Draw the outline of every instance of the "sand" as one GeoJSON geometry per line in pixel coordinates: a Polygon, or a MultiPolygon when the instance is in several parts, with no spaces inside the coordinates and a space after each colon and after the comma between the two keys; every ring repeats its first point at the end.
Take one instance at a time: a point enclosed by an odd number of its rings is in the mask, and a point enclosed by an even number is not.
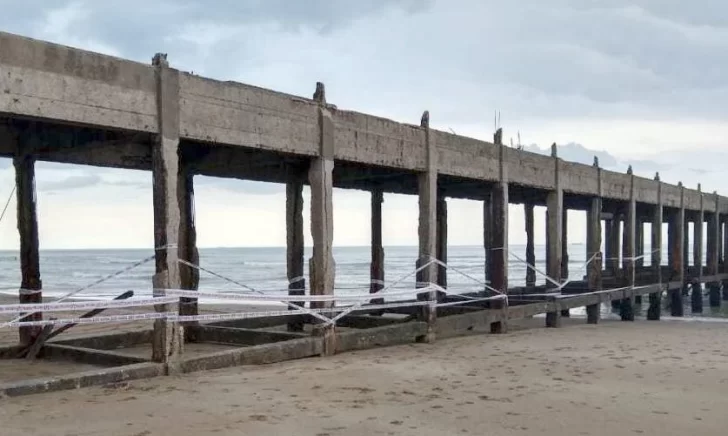
{"type": "MultiPolygon", "coordinates": [[[[341,354],[330,358],[315,358],[264,366],[235,368],[131,382],[110,386],[0,400],[0,420],[3,435],[204,435],[208,434],[311,435],[547,435],[725,435],[728,422],[728,324],[700,322],[605,322],[597,326],[584,325],[582,320],[571,319],[563,329],[532,328],[497,336],[483,335],[341,354]]],[[[543,319],[529,321],[541,325],[543,319]]]]}

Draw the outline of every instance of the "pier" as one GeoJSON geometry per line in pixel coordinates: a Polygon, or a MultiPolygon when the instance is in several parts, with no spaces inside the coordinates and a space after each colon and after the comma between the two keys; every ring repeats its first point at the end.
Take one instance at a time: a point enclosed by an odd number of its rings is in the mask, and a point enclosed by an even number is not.
{"type": "Polygon", "coordinates": [[[673,317],[703,310],[704,287],[714,308],[728,301],[728,231],[728,197],[633,174],[632,167],[620,174],[592,165],[563,161],[554,144],[550,157],[504,146],[500,128],[490,143],[430,128],[437,111],[415,114],[411,125],[344,109],[327,100],[324,84],[312,84],[311,98],[285,94],[240,83],[214,80],[176,70],[164,54],[156,54],[148,65],[0,32],[0,156],[12,159],[15,170],[22,280],[19,284],[19,304],[43,304],[35,183],[35,162],[43,161],[151,171],[153,185],[155,290],[154,315],[132,319],[147,326],[143,330],[54,337],[50,310],[29,311],[4,329],[18,329],[18,342],[0,346],[0,359],[14,359],[27,352],[49,361],[71,361],[98,366],[95,370],[0,384],[0,395],[12,396],[239,365],[267,363],[407,342],[429,342],[473,332],[507,334],[509,322],[545,313],[545,327],[558,328],[571,309],[586,307],[586,323],[599,324],[601,304],[614,304],[624,321],[634,321],[636,304],[647,305],[647,319],[658,321],[665,306],[673,317]],[[198,292],[200,268],[194,217],[194,178],[196,174],[286,184],[288,313],[266,317],[206,316],[194,293],[198,292]],[[371,300],[346,308],[335,304],[336,263],[332,251],[334,221],[332,191],[334,187],[371,192],[371,300]],[[382,202],[387,192],[419,196],[419,257],[413,269],[411,301],[387,304],[382,229],[382,202]],[[448,287],[447,240],[447,197],[482,202],[486,284],[480,292],[461,294],[448,287]],[[509,261],[517,259],[534,266],[534,207],[546,207],[546,271],[528,270],[525,286],[509,286],[509,261]],[[568,211],[580,211],[586,215],[586,274],[568,282],[568,211]],[[528,242],[525,254],[508,252],[509,205],[523,205],[528,242]],[[304,229],[303,185],[311,187],[310,229],[304,229]],[[313,235],[313,257],[304,259],[304,231],[313,235]],[[137,356],[123,350],[149,346],[149,355],[137,356]],[[692,240],[694,265],[688,266],[687,252],[692,240]],[[683,293],[691,293],[691,308],[684,308],[683,293]],[[663,260],[661,247],[667,246],[668,258],[663,260]],[[196,346],[207,352],[188,353],[196,346]]]}

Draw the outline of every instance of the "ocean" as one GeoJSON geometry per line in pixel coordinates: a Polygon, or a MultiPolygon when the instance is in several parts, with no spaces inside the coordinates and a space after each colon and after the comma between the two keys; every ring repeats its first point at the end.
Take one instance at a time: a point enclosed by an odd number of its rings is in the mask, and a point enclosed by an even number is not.
{"type": "MultiPolygon", "coordinates": [[[[151,250],[137,249],[106,249],[102,250],[45,250],[40,253],[41,275],[45,296],[59,297],[79,289],[117,272],[153,254],[151,250]]],[[[285,247],[247,248],[200,248],[200,265],[217,274],[262,292],[283,292],[287,290],[285,247]]],[[[339,294],[369,292],[370,247],[333,247],[336,265],[335,292],[339,294]]],[[[481,290],[484,279],[484,249],[479,246],[449,246],[448,251],[448,287],[454,290],[481,290]]],[[[152,294],[152,277],[155,263],[151,261],[82,292],[74,297],[85,299],[108,299],[128,290],[135,290],[135,296],[148,296],[152,294]]],[[[394,289],[411,289],[415,284],[414,271],[418,247],[385,247],[385,282],[394,289]]],[[[0,250],[0,293],[16,296],[20,278],[18,252],[0,250]]],[[[568,248],[570,277],[577,280],[585,275],[586,248],[584,244],[570,244],[568,248]]],[[[202,271],[200,275],[200,289],[220,293],[240,291],[240,286],[202,271]]],[[[525,284],[526,265],[512,257],[509,263],[509,284],[513,286],[525,284]]],[[[545,271],[545,246],[538,244],[535,248],[537,270],[545,271]]],[[[510,252],[525,259],[525,245],[511,245],[510,252]]],[[[721,312],[711,310],[706,302],[705,315],[726,315],[727,303],[721,312]]],[[[308,246],[305,251],[305,272],[312,249],[308,246]]],[[[544,282],[543,277],[537,275],[537,282],[544,282]]],[[[686,304],[686,313],[690,312],[689,300],[686,304]]],[[[649,254],[644,264],[649,266],[649,254]]],[[[645,246],[645,252],[649,253],[650,248],[645,246]]],[[[662,259],[668,259],[665,251],[662,259]]]]}

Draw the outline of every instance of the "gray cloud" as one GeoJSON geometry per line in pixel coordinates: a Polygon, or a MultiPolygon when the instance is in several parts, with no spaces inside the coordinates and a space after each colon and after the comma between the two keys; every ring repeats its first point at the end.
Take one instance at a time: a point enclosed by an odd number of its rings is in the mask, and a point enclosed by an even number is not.
{"type": "Polygon", "coordinates": [[[49,180],[40,180],[37,182],[38,190],[42,192],[54,192],[78,189],[99,185],[102,181],[101,177],[95,174],[86,174],[84,175],[72,175],[60,180],[53,181],[49,180]]]}

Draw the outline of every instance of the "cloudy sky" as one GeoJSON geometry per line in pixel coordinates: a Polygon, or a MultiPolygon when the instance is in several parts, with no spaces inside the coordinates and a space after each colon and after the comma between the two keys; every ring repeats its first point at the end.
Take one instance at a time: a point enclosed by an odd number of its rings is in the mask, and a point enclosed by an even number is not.
{"type": "MultiPolygon", "coordinates": [[[[533,150],[544,149],[553,141],[563,146],[561,156],[590,163],[594,154],[600,152],[602,163],[622,172],[632,163],[637,174],[651,177],[659,170],[663,180],[695,186],[701,180],[704,190],[725,193],[728,127],[728,6],[723,0],[612,0],[523,0],[516,2],[481,0],[313,0],[296,2],[280,0],[200,0],[124,1],[1,0],[0,29],[148,63],[155,52],[167,52],[173,67],[224,80],[234,80],[310,97],[316,81],[326,82],[328,100],[341,107],[416,123],[424,109],[430,109],[433,126],[484,139],[492,138],[494,111],[500,111],[506,141],[518,137],[533,150]]],[[[41,248],[104,247],[152,247],[151,174],[62,165],[38,164],[41,248]]],[[[275,246],[285,244],[284,199],[282,186],[198,178],[195,185],[200,246],[275,246]]],[[[335,195],[335,245],[367,245],[369,240],[368,194],[336,190],[335,195]]],[[[385,244],[416,245],[416,197],[385,196],[385,244]]],[[[450,244],[475,245],[481,244],[481,206],[476,202],[450,201],[450,244]]],[[[16,248],[14,199],[0,225],[0,249],[16,248]]],[[[11,193],[13,174],[8,160],[0,160],[0,203],[11,193]]],[[[524,242],[520,210],[513,210],[510,238],[515,243],[524,242]]],[[[573,225],[581,227],[581,217],[569,215],[573,225]]]]}

